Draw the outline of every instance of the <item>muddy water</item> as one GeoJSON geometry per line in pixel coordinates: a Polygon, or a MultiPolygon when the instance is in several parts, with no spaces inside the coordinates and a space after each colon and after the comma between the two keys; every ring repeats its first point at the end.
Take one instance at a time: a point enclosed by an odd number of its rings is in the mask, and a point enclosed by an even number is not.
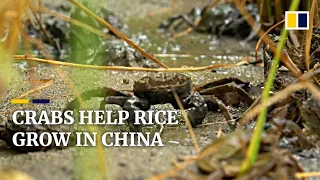
{"type": "Polygon", "coordinates": [[[244,59],[242,57],[252,54],[253,42],[246,42],[230,38],[217,38],[216,36],[208,34],[201,34],[193,32],[178,38],[170,38],[170,35],[174,33],[162,32],[157,29],[159,23],[154,22],[160,22],[172,14],[167,12],[167,15],[158,16],[154,15],[142,21],[140,20],[134,19],[128,22],[134,26],[135,35],[133,37],[134,40],[147,50],[154,53],[159,58],[170,67],[193,66],[206,66],[214,64],[229,63],[234,63],[244,59]]]}
{"type": "MultiPolygon", "coordinates": [[[[144,179],[171,169],[173,160],[179,157],[195,155],[195,151],[186,126],[182,123],[178,126],[165,126],[162,135],[165,147],[113,148],[104,149],[104,154],[99,156],[96,148],[77,148],[73,147],[60,151],[39,152],[24,154],[17,154],[8,148],[4,143],[0,144],[0,166],[9,166],[23,171],[40,180],[83,179],[102,179],[99,162],[103,163],[109,179],[144,179]]],[[[205,66],[213,64],[239,62],[245,56],[252,55],[253,44],[249,44],[228,38],[218,39],[212,35],[192,33],[177,39],[168,38],[168,35],[158,32],[156,28],[161,21],[173,13],[165,13],[149,16],[149,13],[158,9],[171,6],[172,1],[168,0],[156,1],[134,0],[130,1],[124,0],[107,0],[104,5],[122,17],[129,25],[133,33],[130,37],[171,67],[194,66],[205,66]],[[175,57],[162,57],[164,53],[175,57]]],[[[43,79],[55,79],[54,85],[42,90],[39,94],[33,95],[31,97],[43,98],[52,97],[53,103],[47,106],[36,106],[30,105],[21,107],[7,105],[11,98],[19,96],[32,88],[29,81],[30,73],[29,69],[14,68],[10,81],[4,95],[0,98],[1,106],[0,112],[7,112],[15,108],[32,109],[62,109],[73,97],[69,82],[60,76],[55,69],[47,66],[39,66],[33,70],[43,79]]],[[[90,89],[105,86],[121,89],[132,89],[133,81],[148,73],[140,72],[136,73],[130,72],[111,72],[63,67],[59,67],[75,84],[77,89],[81,92],[90,89]],[[124,84],[123,79],[129,80],[129,84],[124,84]]],[[[227,69],[219,69],[214,72],[208,71],[204,72],[186,73],[191,76],[194,84],[200,84],[225,77],[238,77],[256,84],[263,82],[262,67],[252,66],[242,66],[237,68],[227,69]]],[[[226,124],[220,112],[208,113],[203,126],[194,129],[199,145],[203,147],[215,138],[219,128],[226,130],[226,124]]],[[[208,1],[178,0],[179,7],[174,13],[185,13],[195,5],[204,6],[208,1]]],[[[302,162],[314,171],[319,170],[318,161],[312,159],[302,162]]],[[[88,108],[97,109],[101,99],[95,98],[86,102],[88,108]]],[[[119,130],[123,127],[111,127],[99,126],[102,131],[119,130]]],[[[153,106],[152,109],[173,109],[170,105],[153,106]]],[[[245,109],[230,109],[236,115],[245,109]]],[[[146,127],[153,131],[160,127],[146,127]]],[[[111,109],[117,109],[120,107],[106,106],[111,109]]],[[[180,114],[178,120],[183,121],[180,114]]],[[[2,118],[9,118],[5,114],[2,118]]]]}

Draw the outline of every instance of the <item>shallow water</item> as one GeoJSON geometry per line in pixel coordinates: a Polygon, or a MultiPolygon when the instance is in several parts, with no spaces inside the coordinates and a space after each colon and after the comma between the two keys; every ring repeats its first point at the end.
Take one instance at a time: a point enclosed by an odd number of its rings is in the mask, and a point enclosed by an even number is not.
{"type": "Polygon", "coordinates": [[[195,32],[190,33],[178,38],[171,38],[170,36],[174,33],[162,32],[156,28],[165,17],[161,16],[159,17],[153,17],[149,19],[141,20],[133,20],[129,21],[130,27],[134,27],[133,31],[136,34],[131,37],[145,49],[153,53],[157,57],[170,67],[193,66],[195,67],[213,65],[213,64],[234,63],[244,60],[244,56],[252,56],[254,52],[252,50],[256,42],[246,42],[228,37],[217,38],[217,36],[210,34],[202,34],[195,32]]]}

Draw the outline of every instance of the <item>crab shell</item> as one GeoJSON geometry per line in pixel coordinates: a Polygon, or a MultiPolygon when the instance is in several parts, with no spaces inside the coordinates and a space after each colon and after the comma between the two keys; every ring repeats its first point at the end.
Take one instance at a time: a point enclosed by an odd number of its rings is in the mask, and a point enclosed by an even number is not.
{"type": "MultiPolygon", "coordinates": [[[[7,121],[5,125],[0,125],[0,139],[4,141],[11,147],[15,150],[21,153],[39,151],[45,151],[49,149],[61,149],[65,147],[63,146],[56,146],[53,139],[52,138],[52,143],[48,146],[41,146],[39,142],[39,139],[37,139],[39,146],[15,146],[12,140],[13,137],[15,133],[20,132],[36,132],[38,136],[39,137],[42,133],[47,132],[70,132],[71,128],[67,125],[44,125],[46,124],[37,125],[33,124],[29,125],[24,124],[20,125],[15,124],[13,121],[7,121]]],[[[17,142],[19,142],[24,139],[26,139],[26,137],[17,136],[17,142]]],[[[43,141],[46,143],[47,141],[46,136],[42,136],[44,137],[43,141]]],[[[59,134],[58,137],[59,139],[59,134]]]]}
{"type": "Polygon", "coordinates": [[[172,91],[173,90],[175,90],[180,98],[185,98],[189,96],[192,92],[192,83],[190,77],[180,74],[156,73],[158,74],[154,77],[146,76],[142,78],[134,83],[134,95],[140,98],[144,98],[148,99],[152,104],[152,102],[163,103],[168,102],[175,101],[172,91]]]}

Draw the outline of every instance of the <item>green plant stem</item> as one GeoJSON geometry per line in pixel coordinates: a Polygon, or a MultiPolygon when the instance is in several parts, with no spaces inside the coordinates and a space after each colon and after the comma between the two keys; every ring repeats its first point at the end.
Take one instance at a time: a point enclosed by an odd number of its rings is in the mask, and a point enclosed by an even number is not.
{"type": "MultiPolygon", "coordinates": [[[[277,50],[275,56],[273,60],[272,66],[269,72],[269,73],[262,96],[262,110],[258,118],[256,128],[253,134],[252,140],[250,144],[246,154],[246,158],[242,165],[240,173],[240,175],[242,175],[248,171],[254,164],[257,159],[259,152],[261,137],[263,130],[267,114],[267,103],[274,81],[278,67],[280,58],[280,55],[285,44],[287,38],[288,32],[284,27],[281,33],[280,37],[280,41],[277,46],[277,50]]],[[[296,10],[299,6],[300,0],[293,0],[290,6],[289,10],[292,11],[296,10]]]]}

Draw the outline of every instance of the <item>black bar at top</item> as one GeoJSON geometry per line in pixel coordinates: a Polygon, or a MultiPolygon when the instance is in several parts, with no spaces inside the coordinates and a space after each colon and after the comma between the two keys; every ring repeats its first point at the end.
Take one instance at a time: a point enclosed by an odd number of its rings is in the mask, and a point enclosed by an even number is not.
{"type": "Polygon", "coordinates": [[[50,99],[32,99],[32,103],[37,104],[46,104],[50,103],[50,99]]]}

